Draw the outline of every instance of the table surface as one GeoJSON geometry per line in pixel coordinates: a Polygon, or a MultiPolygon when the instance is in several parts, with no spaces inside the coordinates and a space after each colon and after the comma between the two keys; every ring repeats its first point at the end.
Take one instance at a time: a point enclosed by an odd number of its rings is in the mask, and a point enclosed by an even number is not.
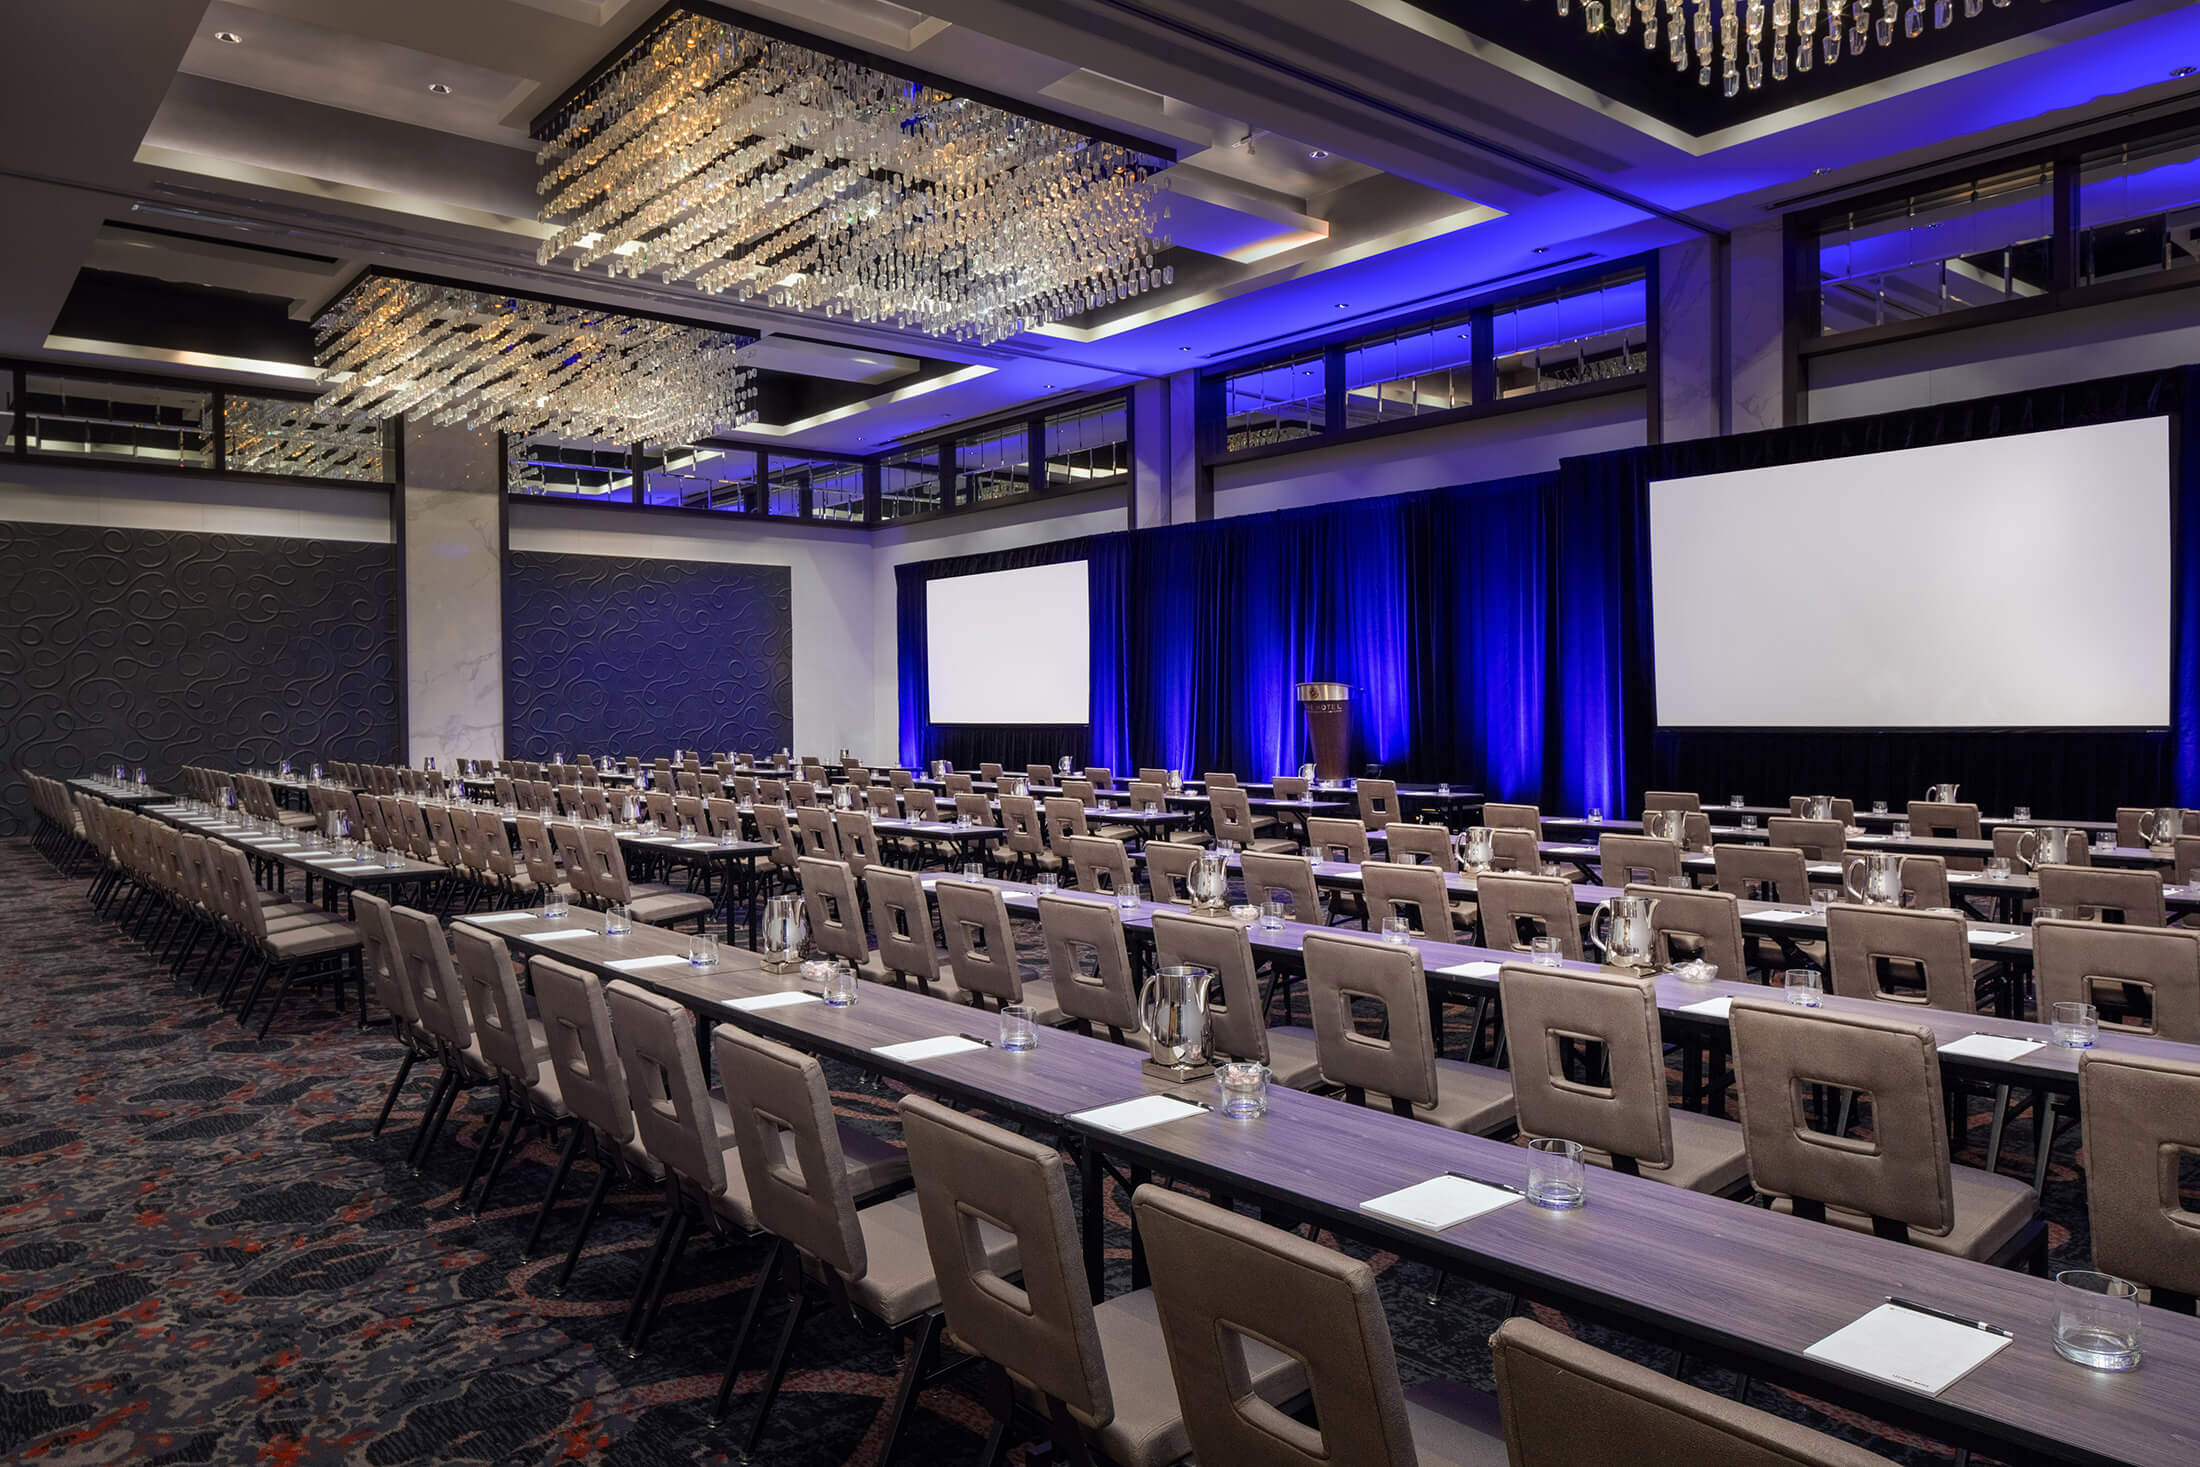
{"type": "Polygon", "coordinates": [[[419,861],[407,856],[395,867],[385,865],[378,852],[369,866],[338,862],[330,849],[307,850],[295,832],[287,836],[264,836],[241,824],[216,817],[192,815],[177,807],[148,807],[144,812],[179,827],[224,840],[257,857],[273,860],[320,879],[346,886],[369,886],[448,874],[442,866],[419,861]]]}
{"type": "Polygon", "coordinates": [[[669,995],[698,1013],[940,1093],[1054,1124],[1102,1151],[1273,1205],[1489,1284],[1616,1321],[1903,1423],[2033,1460],[2187,1467],[2200,1456],[2190,1391],[2200,1372],[2200,1321],[2148,1309],[2143,1368],[2123,1375],[2084,1371],[2053,1354],[2054,1285],[2043,1280],[1600,1169],[1590,1174],[1586,1207],[1559,1214],[1516,1203],[1439,1233],[1407,1228],[1360,1210],[1363,1200],[1451,1171],[1518,1186],[1527,1166],[1521,1149],[1320,1096],[1274,1089],[1266,1118],[1237,1122],[1211,1112],[1121,1135],[1078,1117],[1079,1111],[1172,1088],[1143,1075],[1139,1051],[1063,1031],[1045,1030],[1035,1051],[1015,1055],[992,1047],[909,1064],[873,1052],[880,1045],[965,1032],[990,1037],[991,1016],[869,983],[851,1009],[809,1002],[750,1013],[729,1009],[728,1000],[802,987],[799,975],[769,975],[750,953],[723,949],[715,969],[675,964],[628,973],[608,966],[625,956],[687,956],[686,936],[640,925],[623,938],[600,937],[600,915],[578,909],[548,926],[591,928],[590,936],[537,943],[528,932],[547,930],[539,917],[477,924],[523,955],[539,951],[669,995]],[[2014,1343],[1935,1399],[1820,1364],[1803,1354],[1810,1344],[1878,1306],[1890,1292],[2012,1329],[2014,1343]]]}

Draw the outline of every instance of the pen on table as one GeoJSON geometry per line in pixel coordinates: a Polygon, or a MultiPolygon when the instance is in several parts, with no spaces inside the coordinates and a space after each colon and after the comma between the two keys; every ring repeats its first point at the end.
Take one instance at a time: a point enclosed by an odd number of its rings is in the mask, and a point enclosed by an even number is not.
{"type": "Polygon", "coordinates": [[[1472,1182],[1480,1185],[1494,1188],[1525,1197],[1526,1193],[1523,1187],[1512,1184],[1474,1176],[1453,1171],[1447,1171],[1446,1175],[1452,1178],[1472,1182]]]}
{"type": "Polygon", "coordinates": [[[2007,1329],[1988,1322],[1972,1319],[1898,1296],[1884,1296],[1885,1302],[1897,1307],[1972,1328],[2013,1339],[2013,1332],[2007,1329]]]}
{"type": "Polygon", "coordinates": [[[961,1033],[956,1037],[987,1047],[994,1047],[993,1041],[974,1034],[966,1033],[961,1033]]]}

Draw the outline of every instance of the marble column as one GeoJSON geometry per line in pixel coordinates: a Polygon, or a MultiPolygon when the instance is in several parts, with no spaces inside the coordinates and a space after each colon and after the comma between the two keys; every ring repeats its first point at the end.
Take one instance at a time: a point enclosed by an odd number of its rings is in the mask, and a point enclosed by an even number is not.
{"type": "Polygon", "coordinates": [[[1788,426],[1784,342],[1785,302],[1784,223],[1777,219],[1733,232],[1729,257],[1729,329],[1730,431],[1738,433],[1788,426]]]}
{"type": "Polygon", "coordinates": [[[1671,443],[1716,435],[1721,431],[1726,395],[1724,344],[1719,333],[1721,299],[1724,285],[1720,243],[1705,237],[1662,248],[1658,254],[1658,339],[1656,353],[1660,442],[1671,443]]]}
{"type": "Polygon", "coordinates": [[[403,538],[407,752],[414,766],[432,755],[445,770],[456,757],[497,758],[504,754],[502,582],[505,543],[495,433],[419,426],[407,421],[404,441],[403,538]]]}
{"type": "Polygon", "coordinates": [[[1183,371],[1164,378],[1142,380],[1134,386],[1132,403],[1135,500],[1135,524],[1142,528],[1189,522],[1197,518],[1199,471],[1195,425],[1196,372],[1183,371]]]}

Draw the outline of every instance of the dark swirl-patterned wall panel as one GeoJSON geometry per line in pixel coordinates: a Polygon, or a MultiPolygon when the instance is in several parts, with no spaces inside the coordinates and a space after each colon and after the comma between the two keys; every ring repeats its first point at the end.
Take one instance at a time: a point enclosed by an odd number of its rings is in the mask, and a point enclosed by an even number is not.
{"type": "Polygon", "coordinates": [[[792,742],[792,626],[790,574],[786,567],[513,551],[506,555],[505,608],[507,749],[515,757],[543,759],[556,752],[655,755],[679,748],[775,750],[792,742]]]}
{"type": "Polygon", "coordinates": [[[66,778],[123,762],[166,784],[183,764],[266,765],[282,758],[387,761],[398,747],[394,548],[388,545],[173,531],[0,522],[0,835],[26,832],[32,816],[18,768],[66,778]]]}

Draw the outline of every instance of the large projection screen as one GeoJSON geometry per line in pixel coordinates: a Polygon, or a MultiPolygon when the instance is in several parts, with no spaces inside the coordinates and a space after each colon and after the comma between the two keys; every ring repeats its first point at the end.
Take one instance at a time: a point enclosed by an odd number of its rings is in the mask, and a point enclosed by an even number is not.
{"type": "Polygon", "coordinates": [[[1083,560],[934,580],[927,585],[927,655],[931,721],[952,724],[1083,724],[1089,722],[1090,669],[1088,566],[1083,560]]]}
{"type": "Polygon", "coordinates": [[[2169,722],[2172,643],[2172,529],[2169,419],[2154,418],[1654,482],[1649,489],[1657,721],[1664,726],[1858,728],[2164,727],[2169,722]]]}

